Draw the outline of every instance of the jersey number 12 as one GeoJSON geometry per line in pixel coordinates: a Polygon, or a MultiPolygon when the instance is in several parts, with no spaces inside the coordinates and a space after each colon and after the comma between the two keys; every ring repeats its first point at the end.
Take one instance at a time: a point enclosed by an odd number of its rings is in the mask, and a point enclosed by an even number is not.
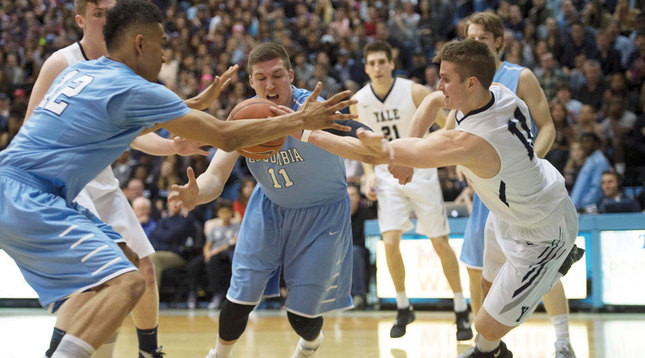
{"type": "Polygon", "coordinates": [[[71,79],[80,72],[76,71],[71,71],[63,78],[57,86],[50,90],[38,106],[60,115],[66,109],[69,103],[59,98],[62,96],[69,98],[76,96],[87,86],[93,81],[93,77],[86,75],[81,76],[72,80],[71,79]]]}

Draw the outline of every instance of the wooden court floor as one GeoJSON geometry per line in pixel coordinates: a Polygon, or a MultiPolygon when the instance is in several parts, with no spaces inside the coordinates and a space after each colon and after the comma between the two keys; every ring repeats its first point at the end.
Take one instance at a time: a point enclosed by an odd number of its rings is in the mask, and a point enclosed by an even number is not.
{"type": "MultiPolygon", "coordinates": [[[[326,316],[324,327],[325,340],[316,357],[324,358],[375,357],[381,358],[454,357],[469,347],[471,342],[456,343],[455,329],[452,312],[417,312],[417,320],[409,326],[405,337],[391,340],[389,332],[394,316],[394,311],[350,311],[326,316]]],[[[572,314],[570,330],[572,342],[578,357],[615,358],[645,357],[645,314],[572,314]]],[[[161,311],[159,339],[168,358],[203,358],[215,342],[218,318],[218,312],[210,312],[204,309],[195,311],[166,309],[161,311]]],[[[0,358],[43,357],[48,344],[55,318],[41,309],[0,309],[0,358]]],[[[287,358],[291,356],[298,338],[291,330],[284,311],[256,311],[251,314],[248,328],[235,347],[233,356],[237,358],[287,358]]],[[[513,331],[504,340],[517,358],[532,358],[553,357],[554,333],[547,316],[543,314],[535,314],[529,321],[513,331]]],[[[120,331],[116,349],[116,357],[137,358],[137,337],[131,319],[127,319],[120,331]]]]}

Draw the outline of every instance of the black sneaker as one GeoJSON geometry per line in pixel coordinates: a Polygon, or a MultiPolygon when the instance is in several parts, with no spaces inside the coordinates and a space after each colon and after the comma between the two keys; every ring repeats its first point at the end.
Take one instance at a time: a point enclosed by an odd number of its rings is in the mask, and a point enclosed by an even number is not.
{"type": "Polygon", "coordinates": [[[471,328],[471,325],[469,317],[469,312],[467,308],[464,312],[455,312],[456,316],[456,323],[457,329],[456,336],[458,341],[462,341],[469,340],[473,338],[473,332],[471,328]]]}
{"type": "Polygon", "coordinates": [[[571,250],[567,256],[558,271],[564,276],[565,276],[573,264],[578,261],[583,257],[585,250],[578,247],[574,244],[571,250]]]}
{"type": "Polygon", "coordinates": [[[139,358],[161,358],[166,354],[162,352],[162,348],[161,346],[151,352],[145,352],[140,350],[139,353],[139,358]]]}
{"type": "Polygon", "coordinates": [[[500,345],[496,349],[491,352],[481,352],[475,347],[474,352],[468,357],[473,358],[512,358],[513,356],[512,352],[507,348],[504,342],[500,341],[500,345]]]}
{"type": "Polygon", "coordinates": [[[411,305],[409,307],[402,309],[398,309],[396,319],[394,324],[391,329],[390,334],[391,338],[398,338],[404,336],[406,332],[406,326],[411,323],[415,320],[415,315],[411,305]]]}

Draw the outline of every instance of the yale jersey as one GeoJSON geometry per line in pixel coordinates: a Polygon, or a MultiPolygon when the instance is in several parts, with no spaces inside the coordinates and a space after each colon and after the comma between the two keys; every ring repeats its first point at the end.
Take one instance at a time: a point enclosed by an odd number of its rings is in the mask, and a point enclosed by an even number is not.
{"type": "Polygon", "coordinates": [[[456,129],[476,135],[487,141],[496,151],[500,158],[500,171],[493,177],[488,179],[480,178],[467,168],[462,169],[486,207],[500,219],[518,226],[531,227],[544,223],[562,202],[569,199],[562,176],[548,161],[538,158],[533,149],[533,137],[529,128],[530,124],[527,105],[507,88],[499,85],[491,85],[492,100],[485,107],[465,115],[458,111],[456,129]]]}
{"type": "MultiPolygon", "coordinates": [[[[261,190],[271,201],[280,206],[288,208],[301,208],[329,204],[340,201],[347,196],[347,188],[344,163],[341,158],[309,143],[305,143],[289,136],[280,150],[268,159],[259,160],[247,159],[249,169],[258,182],[261,190]]],[[[295,111],[299,109],[311,92],[292,86],[292,102],[290,108],[295,111]]]]}
{"type": "Polygon", "coordinates": [[[72,201],[84,186],[123,152],[143,129],[185,115],[189,110],[178,96],[163,86],[145,80],[124,64],[102,57],[95,61],[84,61],[67,68],[55,79],[45,97],[34,111],[31,120],[27,121],[6,150],[0,152],[0,166],[11,166],[25,170],[59,187],[68,202],[72,201]]]}
{"type": "Polygon", "coordinates": [[[416,109],[412,96],[412,81],[401,78],[395,78],[392,87],[386,96],[382,99],[377,96],[370,85],[364,87],[356,93],[354,97],[358,102],[356,106],[360,121],[369,127],[373,129],[376,134],[381,133],[389,140],[396,139],[407,136],[408,128],[412,117],[416,109]]]}
{"type": "MultiPolygon", "coordinates": [[[[409,80],[395,77],[392,87],[386,96],[382,99],[377,96],[370,85],[364,87],[356,93],[354,97],[358,102],[356,106],[360,121],[369,127],[373,129],[375,133],[380,133],[389,140],[396,139],[407,136],[409,126],[413,115],[417,108],[413,101],[412,92],[412,86],[413,82],[409,80]]],[[[389,173],[387,169],[387,165],[377,165],[375,168],[375,174],[380,178],[388,181],[392,183],[399,183],[389,173]]],[[[417,168],[414,173],[418,172],[417,168]]]]}
{"type": "Polygon", "coordinates": [[[67,61],[69,66],[73,65],[79,62],[85,61],[89,61],[89,59],[86,55],[79,41],[72,44],[64,48],[57,51],[65,57],[67,61]]]}

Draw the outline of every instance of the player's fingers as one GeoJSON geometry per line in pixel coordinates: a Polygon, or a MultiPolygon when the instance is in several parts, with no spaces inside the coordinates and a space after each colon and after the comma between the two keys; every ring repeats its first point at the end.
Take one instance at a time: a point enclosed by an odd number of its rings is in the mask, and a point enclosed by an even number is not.
{"type": "Polygon", "coordinates": [[[188,167],[187,170],[187,174],[189,187],[192,186],[196,186],[197,184],[193,168],[192,167],[188,167]]]}
{"type": "Polygon", "coordinates": [[[334,111],[334,112],[339,111],[344,108],[357,104],[359,102],[355,99],[350,99],[348,100],[342,101],[330,107],[330,109],[334,111]]]}
{"type": "Polygon", "coordinates": [[[285,106],[280,105],[278,106],[273,106],[268,109],[273,113],[277,115],[284,115],[293,112],[291,109],[285,106]]]}
{"type": "Polygon", "coordinates": [[[339,124],[335,122],[331,122],[330,127],[328,128],[330,128],[346,132],[351,131],[351,127],[339,124]]]}
{"type": "Polygon", "coordinates": [[[352,95],[352,93],[350,90],[346,90],[338,93],[337,93],[328,99],[328,100],[325,102],[334,104],[339,102],[348,97],[352,95]]]}
{"type": "Polygon", "coordinates": [[[336,121],[339,120],[353,120],[358,118],[358,115],[356,114],[349,114],[337,113],[331,117],[331,119],[336,121]]]}
{"type": "Polygon", "coordinates": [[[198,155],[205,156],[209,156],[210,154],[211,153],[202,149],[198,149],[195,154],[198,155]]]}
{"type": "Polygon", "coordinates": [[[315,87],[310,96],[306,99],[305,103],[313,102],[317,101],[317,99],[320,94],[322,90],[322,82],[318,81],[315,87]]]}

